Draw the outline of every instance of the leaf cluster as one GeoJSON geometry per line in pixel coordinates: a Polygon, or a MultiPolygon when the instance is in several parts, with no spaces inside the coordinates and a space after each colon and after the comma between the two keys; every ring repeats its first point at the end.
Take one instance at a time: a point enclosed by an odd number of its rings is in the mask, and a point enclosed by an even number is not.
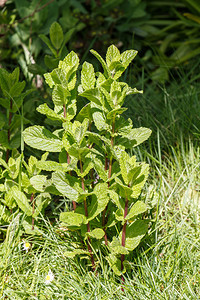
{"type": "Polygon", "coordinates": [[[95,249],[96,242],[107,246],[109,253],[107,259],[112,268],[118,275],[125,271],[122,257],[136,248],[147,231],[148,221],[137,217],[147,210],[146,204],[138,199],[148,176],[148,164],[137,162],[135,156],[130,156],[127,151],[145,141],[151,135],[151,130],[144,128],[133,128],[132,120],[127,120],[121,115],[126,109],[123,105],[126,96],[142,92],[118,80],[137,54],[136,50],[128,50],[122,53],[112,44],[108,49],[105,61],[96,51],[90,50],[101,64],[103,72],[95,72],[92,64],[84,62],[82,66],[80,85],[77,84],[77,71],[79,64],[79,59],[76,53],[72,51],[64,58],[52,72],[44,74],[46,81],[52,90],[52,100],[54,108],[52,109],[46,104],[41,105],[36,109],[48,118],[60,122],[60,129],[51,132],[43,126],[30,126],[23,133],[25,143],[36,149],[59,153],[58,162],[49,160],[37,162],[37,167],[51,173],[52,193],[62,195],[67,201],[66,211],[60,213],[60,220],[69,230],[78,232],[87,245],[93,267],[94,261],[91,246],[95,249]],[[82,96],[89,102],[77,113],[77,101],[81,101],[82,96]],[[119,258],[121,254],[121,268],[119,258]],[[74,209],[70,210],[72,203],[74,209]]]}
{"type": "Polygon", "coordinates": [[[13,155],[9,159],[7,163],[0,157],[0,171],[1,175],[0,180],[0,210],[1,214],[0,221],[1,226],[7,226],[15,215],[24,216],[21,221],[23,229],[20,233],[22,235],[23,233],[32,234],[41,234],[41,233],[37,226],[38,220],[41,214],[44,214],[44,210],[51,201],[51,196],[48,189],[51,184],[46,175],[41,175],[41,169],[37,167],[37,163],[43,163],[47,158],[48,153],[43,154],[39,162],[33,155],[29,157],[28,164],[24,159],[23,154],[20,155],[15,149],[13,155]]]}

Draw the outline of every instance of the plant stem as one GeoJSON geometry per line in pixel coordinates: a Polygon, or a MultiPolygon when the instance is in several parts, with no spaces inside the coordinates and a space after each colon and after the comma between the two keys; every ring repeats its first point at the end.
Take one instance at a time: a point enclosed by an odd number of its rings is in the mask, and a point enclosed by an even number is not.
{"type": "MultiPolygon", "coordinates": [[[[103,212],[102,219],[102,224],[104,229],[105,235],[104,234],[105,244],[108,245],[108,241],[106,232],[105,228],[106,218],[106,214],[108,206],[106,206],[103,212]]],[[[115,124],[115,116],[113,121],[112,128],[111,144],[112,148],[114,145],[114,140],[115,124]]],[[[112,168],[112,155],[109,161],[109,165],[108,178],[109,179],[111,178],[112,168]]],[[[107,155],[106,153],[105,162],[105,170],[107,170],[108,168],[108,160],[107,155]]],[[[108,183],[108,189],[109,187],[109,181],[108,183]]]]}
{"type": "MultiPolygon", "coordinates": [[[[64,118],[66,118],[66,104],[63,104],[64,118]]],[[[67,154],[67,163],[70,164],[70,157],[68,151],[67,154]]],[[[74,201],[72,201],[74,211],[76,208],[76,202],[74,201]]],[[[71,175],[71,171],[69,171],[69,175],[71,175]]]]}
{"type": "MultiPolygon", "coordinates": [[[[26,19],[34,16],[35,14],[36,13],[40,11],[50,4],[56,0],[50,0],[50,1],[46,3],[40,7],[38,9],[38,3],[36,7],[36,9],[32,12],[34,13],[32,13],[27,16],[26,16],[23,18],[15,21],[13,24],[20,22],[22,22],[26,19]]],[[[40,0],[39,2],[41,2],[40,0]]]]}
{"type": "MultiPolygon", "coordinates": [[[[70,156],[68,152],[67,153],[67,163],[70,164],[70,156]]],[[[72,201],[74,211],[76,208],[76,202],[74,201],[72,201]]],[[[64,115],[66,118],[65,109],[64,111],[64,115]]],[[[69,175],[71,175],[71,171],[69,171],[69,175]]]]}
{"type": "Polygon", "coordinates": [[[90,174],[92,182],[92,189],[94,189],[94,169],[91,169],[90,174]]]}
{"type": "Polygon", "coordinates": [[[66,117],[66,104],[63,104],[64,117],[65,119],[66,117]]]}
{"type": "MultiPolygon", "coordinates": [[[[126,235],[126,230],[127,222],[126,220],[123,226],[122,233],[122,246],[125,247],[126,235]]],[[[126,198],[125,203],[124,215],[124,219],[125,219],[128,213],[128,198],[126,198]]],[[[124,263],[123,265],[125,256],[123,253],[121,256],[121,271],[123,271],[124,267],[124,263]]],[[[121,279],[123,284],[124,282],[124,278],[122,274],[121,279]]],[[[122,290],[123,292],[123,287],[122,290]]]]}
{"type": "MultiPolygon", "coordinates": [[[[94,258],[90,244],[91,244],[91,241],[89,236],[87,239],[88,240],[87,244],[89,253],[90,253],[91,260],[93,271],[95,271],[95,265],[94,258]]],[[[88,212],[86,198],[84,200],[84,205],[85,215],[87,219],[88,217],[88,212]]],[[[85,186],[84,179],[82,176],[81,181],[83,191],[85,191],[85,186]]],[[[81,158],[80,160],[80,165],[81,173],[83,173],[83,168],[81,158]]],[[[87,227],[87,232],[90,232],[90,224],[88,220],[87,227]]]]}
{"type": "MultiPolygon", "coordinates": [[[[12,119],[12,111],[11,113],[12,107],[12,99],[10,99],[10,106],[9,115],[8,130],[8,136],[7,134],[8,138],[8,144],[10,141],[10,127],[12,119]]],[[[11,150],[7,149],[6,156],[6,161],[7,163],[9,159],[9,155],[10,151],[11,150]]]]}

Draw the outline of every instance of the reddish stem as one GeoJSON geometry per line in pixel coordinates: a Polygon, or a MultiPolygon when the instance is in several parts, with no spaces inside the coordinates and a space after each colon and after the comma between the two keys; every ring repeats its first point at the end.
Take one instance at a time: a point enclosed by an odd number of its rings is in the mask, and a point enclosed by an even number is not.
{"type": "Polygon", "coordinates": [[[106,153],[105,160],[105,170],[108,170],[108,158],[106,153]]]}
{"type": "Polygon", "coordinates": [[[70,157],[68,151],[67,154],[67,163],[70,164],[70,157]]]}

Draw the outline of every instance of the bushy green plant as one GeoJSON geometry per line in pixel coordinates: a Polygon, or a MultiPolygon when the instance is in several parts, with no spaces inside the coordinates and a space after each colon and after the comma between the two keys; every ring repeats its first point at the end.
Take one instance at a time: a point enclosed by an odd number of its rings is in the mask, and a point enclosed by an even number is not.
{"type": "MultiPolygon", "coordinates": [[[[93,252],[97,245],[106,245],[109,252],[107,260],[118,276],[126,271],[124,257],[136,248],[147,231],[149,220],[141,219],[141,214],[147,210],[147,206],[140,198],[141,191],[147,179],[149,167],[145,162],[137,162],[135,156],[130,156],[127,151],[145,141],[151,135],[151,130],[146,128],[134,128],[131,119],[126,120],[121,114],[127,109],[123,105],[126,96],[142,92],[118,80],[137,54],[136,50],[128,50],[120,54],[119,50],[112,44],[107,50],[106,61],[95,51],[91,50],[103,67],[103,72],[95,73],[93,65],[87,62],[83,63],[81,73],[81,84],[77,85],[77,71],[79,64],[79,58],[73,51],[68,54],[51,73],[45,73],[46,82],[53,89],[52,96],[54,110],[44,104],[40,105],[37,110],[49,118],[60,122],[60,129],[51,132],[43,126],[31,126],[24,131],[24,138],[26,143],[34,148],[59,153],[58,161],[37,162],[37,167],[52,172],[51,180],[57,194],[64,196],[68,201],[65,211],[60,213],[60,219],[70,230],[78,232],[87,245],[93,269],[96,267],[93,252]],[[82,96],[90,101],[77,113],[77,100],[81,101],[82,96]]],[[[81,249],[77,249],[67,255],[73,256],[83,253],[81,249]]]]}
{"type": "MultiPolygon", "coordinates": [[[[49,185],[51,184],[45,175],[40,175],[41,170],[36,167],[38,160],[34,156],[30,156],[27,164],[22,154],[20,155],[18,151],[14,150],[7,163],[6,163],[4,159],[0,158],[0,173],[1,171],[0,180],[0,232],[4,233],[15,215],[22,217],[21,223],[23,230],[21,230],[20,234],[42,234],[37,225],[39,216],[44,213],[44,210],[51,201],[51,197],[47,190],[49,185]]],[[[41,157],[41,162],[45,161],[47,157],[46,153],[41,157]]]]}
{"type": "Polygon", "coordinates": [[[10,150],[15,149],[19,147],[21,143],[21,127],[25,124],[29,122],[28,120],[23,117],[23,101],[26,96],[32,92],[31,89],[24,91],[25,85],[26,85],[25,81],[19,82],[19,74],[20,72],[18,67],[11,73],[0,67],[0,92],[3,92],[0,95],[0,105],[2,112],[0,112],[0,149],[2,153],[6,152],[6,162],[8,162],[10,150]]]}

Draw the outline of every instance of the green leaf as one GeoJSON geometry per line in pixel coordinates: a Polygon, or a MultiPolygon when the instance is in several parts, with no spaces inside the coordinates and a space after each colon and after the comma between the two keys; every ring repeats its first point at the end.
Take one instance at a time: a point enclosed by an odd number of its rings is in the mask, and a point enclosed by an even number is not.
{"type": "Polygon", "coordinates": [[[75,249],[72,251],[66,251],[64,252],[64,256],[66,256],[68,258],[73,258],[77,255],[81,256],[80,255],[82,254],[87,255],[85,254],[90,255],[90,252],[82,249],[75,249]]]}
{"type": "Polygon", "coordinates": [[[47,38],[44,34],[40,34],[39,36],[40,40],[41,38],[42,40],[49,48],[54,55],[56,57],[57,57],[57,53],[52,44],[51,43],[51,42],[48,37],[47,38]]]}
{"type": "Polygon", "coordinates": [[[0,86],[2,90],[4,96],[7,97],[8,97],[8,93],[10,89],[10,83],[9,74],[5,69],[1,68],[0,69],[0,86]]]}
{"type": "Polygon", "coordinates": [[[19,67],[15,68],[14,70],[10,75],[9,73],[10,81],[11,85],[15,84],[14,83],[19,81],[20,70],[19,67]]]}
{"type": "Polygon", "coordinates": [[[99,214],[104,210],[108,203],[110,198],[109,199],[108,192],[108,185],[105,183],[98,183],[94,188],[94,195],[92,196],[92,200],[91,204],[88,208],[88,221],[92,220],[99,214]]]}
{"type": "Polygon", "coordinates": [[[104,237],[105,233],[103,229],[99,228],[96,228],[90,232],[86,233],[88,234],[86,235],[96,239],[102,239],[104,237]]]}
{"type": "Polygon", "coordinates": [[[111,253],[112,254],[109,254],[106,258],[106,259],[108,262],[110,266],[116,275],[121,276],[123,272],[124,274],[126,271],[125,266],[122,272],[121,269],[121,261],[115,256],[117,255],[115,255],[111,253]]]}
{"type": "Polygon", "coordinates": [[[145,183],[147,179],[149,172],[149,165],[144,163],[142,163],[136,167],[133,171],[130,172],[131,178],[132,176],[130,184],[132,189],[132,192],[131,197],[136,198],[138,198],[145,183]]]}
{"type": "Polygon", "coordinates": [[[112,45],[108,48],[106,55],[106,62],[108,67],[110,67],[110,64],[114,61],[119,61],[120,59],[120,52],[116,46],[112,45]]]}
{"type": "Polygon", "coordinates": [[[86,117],[91,123],[92,119],[91,107],[91,103],[87,103],[80,111],[77,115],[76,118],[77,121],[82,122],[83,122],[83,121],[86,117]]]}
{"type": "Polygon", "coordinates": [[[117,80],[125,70],[125,68],[122,64],[121,62],[117,61],[113,61],[110,65],[110,67],[109,67],[111,75],[114,80],[117,80]]]}
{"type": "Polygon", "coordinates": [[[35,125],[37,126],[32,126],[26,129],[25,130],[23,133],[25,143],[34,148],[45,151],[54,152],[60,152],[62,148],[62,141],[58,139],[58,137],[57,136],[53,134],[42,126],[41,126],[35,125]]]}
{"type": "MultiPolygon", "coordinates": [[[[31,155],[28,160],[28,165],[31,175],[32,176],[36,171],[36,165],[38,161],[37,158],[31,155]]],[[[23,162],[25,162],[24,160],[23,162]]]]}
{"type": "Polygon", "coordinates": [[[35,203],[36,207],[35,206],[35,211],[33,215],[33,218],[36,218],[49,204],[51,200],[51,197],[49,193],[41,193],[34,199],[35,203]]]}
{"type": "Polygon", "coordinates": [[[100,89],[98,88],[92,88],[94,89],[90,89],[83,92],[79,94],[81,96],[86,98],[90,101],[93,102],[98,105],[101,106],[103,105],[102,95],[100,89]]]}
{"type": "Polygon", "coordinates": [[[56,109],[54,109],[56,113],[60,113],[60,111],[63,111],[63,105],[65,105],[68,101],[68,99],[71,95],[71,93],[64,87],[60,84],[56,84],[53,90],[52,97],[53,103],[54,101],[55,108],[56,109]]]}
{"type": "MultiPolygon", "coordinates": [[[[125,151],[120,151],[120,157],[119,161],[121,172],[121,174],[125,183],[128,185],[130,184],[133,179],[133,177],[136,171],[136,158],[135,156],[130,157],[125,151]]],[[[138,166],[138,168],[137,170],[140,171],[138,166]]]]}
{"type": "Polygon", "coordinates": [[[53,79],[51,75],[51,73],[45,73],[44,75],[46,83],[48,84],[51,89],[55,84],[53,79]]]}
{"type": "Polygon", "coordinates": [[[129,198],[132,194],[132,189],[126,185],[124,184],[123,183],[117,176],[115,179],[115,180],[117,184],[117,186],[119,190],[120,196],[124,198],[128,197],[129,198]]]}
{"type": "Polygon", "coordinates": [[[93,119],[96,127],[99,131],[111,129],[109,125],[106,123],[106,119],[103,112],[97,109],[93,112],[93,119]]]}
{"type": "Polygon", "coordinates": [[[0,222],[1,226],[5,224],[2,223],[7,222],[5,223],[10,223],[10,218],[11,214],[10,212],[5,205],[1,205],[0,203],[0,222]]]}
{"type": "Polygon", "coordinates": [[[92,157],[92,161],[94,165],[94,169],[95,169],[98,175],[103,181],[107,181],[108,177],[108,175],[105,169],[105,167],[101,160],[93,155],[92,157]]]}
{"type": "Polygon", "coordinates": [[[34,230],[32,227],[32,222],[31,220],[27,221],[28,220],[23,220],[22,223],[22,227],[23,225],[26,234],[31,235],[42,235],[43,233],[34,223],[34,230]]]}
{"type": "Polygon", "coordinates": [[[66,32],[64,36],[62,45],[59,51],[59,52],[58,56],[60,57],[62,53],[63,49],[68,41],[70,40],[72,36],[75,31],[75,28],[71,28],[70,30],[66,32]]]}
{"type": "Polygon", "coordinates": [[[105,76],[100,72],[97,72],[96,74],[98,77],[96,81],[96,85],[97,87],[102,86],[102,85],[106,80],[105,76]]]}
{"type": "Polygon", "coordinates": [[[91,53],[98,59],[102,66],[104,70],[104,75],[107,77],[109,77],[109,70],[106,64],[106,63],[102,57],[94,50],[90,50],[91,53]]]}
{"type": "Polygon", "coordinates": [[[77,180],[75,177],[67,175],[66,176],[64,172],[54,172],[52,175],[52,179],[53,183],[58,191],[64,196],[71,200],[72,201],[77,201],[78,199],[79,193],[78,189],[80,190],[78,178],[77,180]]]}
{"type": "Polygon", "coordinates": [[[79,161],[80,159],[81,158],[83,159],[90,151],[91,150],[87,147],[82,147],[78,148],[77,145],[72,145],[72,146],[66,149],[68,151],[69,155],[74,157],[78,159],[79,161]]]}
{"type": "Polygon", "coordinates": [[[38,169],[44,170],[47,171],[58,171],[67,172],[72,170],[72,168],[66,163],[58,163],[54,161],[38,161],[36,165],[38,169]]]}
{"type": "Polygon", "coordinates": [[[31,216],[32,214],[32,208],[29,204],[29,202],[25,194],[19,190],[15,185],[12,189],[12,195],[20,209],[28,216],[31,216]]]}
{"type": "Polygon", "coordinates": [[[125,220],[129,220],[138,215],[145,212],[147,209],[147,207],[145,203],[141,201],[137,201],[131,208],[125,219],[125,220]]]}
{"type": "MultiPolygon", "coordinates": [[[[88,124],[88,120],[86,119],[84,119],[83,123],[77,126],[74,132],[74,137],[78,145],[80,146],[85,136],[86,130],[87,132],[88,124]]],[[[77,120],[76,122],[78,123],[77,120]]]]}
{"type": "Polygon", "coordinates": [[[8,135],[7,131],[3,130],[1,130],[0,133],[0,144],[5,147],[9,149],[10,149],[9,143],[8,140],[8,135]]]}
{"type": "Polygon", "coordinates": [[[8,98],[0,98],[0,105],[1,105],[5,108],[9,109],[10,107],[10,99],[8,98]]]}
{"type": "Polygon", "coordinates": [[[64,59],[64,60],[59,62],[59,68],[60,68],[64,71],[66,75],[66,80],[67,78],[68,82],[72,81],[74,83],[71,83],[70,88],[68,83],[68,87],[70,91],[71,90],[75,87],[76,78],[73,76],[75,76],[75,72],[78,68],[79,64],[79,58],[77,54],[73,51],[71,51],[64,59]]]}
{"type": "Polygon", "coordinates": [[[51,25],[50,30],[50,38],[51,42],[53,45],[57,50],[61,47],[63,40],[63,31],[60,25],[56,22],[55,22],[51,25]]]}
{"type": "Polygon", "coordinates": [[[45,73],[45,69],[38,64],[34,63],[30,64],[28,66],[28,71],[33,74],[36,75],[43,75],[45,73]]]}
{"type": "Polygon", "coordinates": [[[114,213],[116,220],[122,222],[123,225],[124,223],[124,210],[117,209],[114,213]]]}
{"type": "Polygon", "coordinates": [[[80,175],[79,176],[82,178],[84,178],[90,171],[94,166],[93,162],[90,158],[86,158],[84,162],[83,168],[83,172],[78,174],[80,175]]]}
{"type": "Polygon", "coordinates": [[[81,83],[84,90],[86,90],[93,89],[95,85],[95,74],[94,70],[93,65],[85,61],[82,67],[81,76],[81,83]]]}
{"type": "Polygon", "coordinates": [[[42,114],[46,115],[49,119],[53,120],[64,121],[64,116],[58,115],[56,112],[49,108],[47,104],[45,103],[43,104],[41,104],[38,108],[37,106],[37,111],[41,113],[42,114]]]}
{"type": "MultiPolygon", "coordinates": [[[[104,96],[104,100],[105,104],[104,106],[107,104],[106,108],[109,108],[106,110],[110,111],[110,108],[114,109],[115,107],[113,100],[111,97],[110,93],[102,86],[100,86],[100,89],[102,93],[104,96]]],[[[110,83],[109,85],[109,90],[110,88],[110,83]]],[[[106,80],[109,81],[109,80],[110,79],[106,80]]],[[[102,102],[103,104],[103,101],[102,102]]]]}
{"type": "Polygon", "coordinates": [[[25,87],[26,84],[24,80],[23,82],[16,82],[11,88],[9,92],[9,95],[12,99],[12,97],[16,97],[20,96],[25,87]]]}
{"type": "Polygon", "coordinates": [[[44,192],[45,188],[46,180],[47,182],[47,176],[43,175],[36,175],[32,177],[31,176],[30,181],[31,184],[34,188],[35,189],[37,190],[35,191],[44,192]]]}
{"type": "Polygon", "coordinates": [[[73,212],[62,212],[60,215],[60,221],[64,222],[65,223],[69,226],[81,226],[83,224],[87,224],[87,220],[85,216],[84,215],[73,212]]]}
{"type": "Polygon", "coordinates": [[[5,189],[4,184],[0,184],[0,192],[5,192],[5,189]]]}
{"type": "MultiPolygon", "coordinates": [[[[13,194],[13,186],[14,188],[13,184],[12,187],[9,181],[9,183],[7,182],[6,181],[6,186],[4,187],[4,191],[6,191],[6,193],[4,199],[1,199],[1,202],[9,208],[10,210],[16,207],[17,206],[14,195],[13,194]],[[11,186],[8,190],[7,186],[9,185],[11,186]]],[[[16,187],[17,189],[17,185],[15,185],[16,187]]]]}
{"type": "MultiPolygon", "coordinates": [[[[50,74],[53,80],[54,84],[54,85],[59,84],[65,88],[67,89],[67,85],[68,81],[67,81],[65,69],[64,71],[63,69],[58,67],[59,68],[54,69],[50,74]]],[[[60,62],[59,65],[61,62],[60,60],[60,62]]],[[[46,75],[45,73],[44,75],[46,75]]]]}
{"type": "Polygon", "coordinates": [[[45,55],[44,58],[45,65],[51,70],[55,68],[57,68],[59,62],[59,58],[55,58],[55,57],[49,55],[45,55]]]}
{"type": "Polygon", "coordinates": [[[120,209],[123,214],[124,212],[124,210],[122,205],[120,201],[118,193],[117,193],[113,190],[111,189],[108,191],[112,202],[115,203],[118,208],[119,209],[120,209]]]}
{"type": "Polygon", "coordinates": [[[130,158],[128,154],[127,154],[124,150],[121,154],[119,162],[120,164],[121,174],[125,183],[126,184],[128,185],[129,184],[128,175],[127,164],[127,160],[128,162],[130,158]]]}
{"type": "Polygon", "coordinates": [[[123,65],[125,68],[126,69],[131,62],[135,57],[137,55],[138,51],[134,50],[128,50],[124,51],[121,55],[121,61],[123,65]]]}
{"type": "Polygon", "coordinates": [[[118,239],[115,237],[113,237],[113,239],[109,246],[111,253],[116,254],[125,254],[123,255],[129,254],[129,252],[126,248],[122,246],[119,240],[120,239],[118,239]]]}
{"type": "Polygon", "coordinates": [[[9,171],[9,175],[12,179],[16,179],[18,176],[20,171],[21,159],[21,155],[16,159],[12,159],[14,158],[10,157],[8,163],[9,171]]]}
{"type": "Polygon", "coordinates": [[[0,165],[2,165],[5,169],[9,169],[8,165],[7,164],[4,159],[3,160],[0,156],[0,165]]]}
{"type": "MultiPolygon", "coordinates": [[[[136,221],[126,226],[126,237],[125,246],[129,251],[133,251],[139,244],[141,240],[145,235],[148,229],[148,221],[144,220],[136,220],[136,221]]],[[[119,236],[120,242],[122,238],[122,231],[119,236]]]]}
{"type": "Polygon", "coordinates": [[[136,128],[132,129],[125,133],[124,131],[120,131],[119,129],[119,135],[121,135],[121,137],[117,138],[117,143],[123,145],[127,148],[130,148],[135,147],[147,140],[151,134],[152,131],[150,129],[141,127],[140,128],[136,128]]]}
{"type": "Polygon", "coordinates": [[[128,108],[123,107],[121,108],[116,108],[111,111],[107,114],[107,119],[111,119],[109,120],[115,119],[113,118],[117,115],[119,115],[126,111],[128,108]]]}

